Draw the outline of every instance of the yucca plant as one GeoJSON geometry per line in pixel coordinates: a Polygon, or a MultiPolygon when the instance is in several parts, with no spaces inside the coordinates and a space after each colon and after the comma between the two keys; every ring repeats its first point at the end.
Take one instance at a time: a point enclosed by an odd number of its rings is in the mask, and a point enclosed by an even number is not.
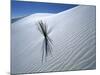
{"type": "Polygon", "coordinates": [[[44,37],[43,45],[42,50],[43,50],[42,57],[42,62],[45,60],[47,60],[47,57],[50,55],[52,55],[52,48],[53,42],[52,44],[53,40],[49,38],[48,33],[49,35],[47,28],[47,24],[45,22],[44,24],[42,20],[39,20],[37,23],[38,29],[39,31],[44,37]]]}

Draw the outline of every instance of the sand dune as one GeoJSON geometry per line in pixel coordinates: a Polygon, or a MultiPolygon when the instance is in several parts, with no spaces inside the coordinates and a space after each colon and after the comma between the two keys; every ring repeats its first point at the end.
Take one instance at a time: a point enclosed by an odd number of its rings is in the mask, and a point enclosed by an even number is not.
{"type": "Polygon", "coordinates": [[[68,10],[66,10],[57,14],[41,13],[37,14],[36,13],[34,18],[34,14],[27,16],[13,23],[12,24],[12,30],[11,41],[12,45],[11,50],[12,54],[11,63],[12,61],[11,68],[11,73],[29,73],[40,72],[59,71],[80,70],[93,69],[97,68],[96,67],[95,65],[96,65],[96,43],[95,21],[95,7],[93,6],[86,6],[80,5],[68,10]],[[44,38],[38,30],[36,23],[40,20],[41,20],[47,24],[47,31],[49,32],[48,36],[53,40],[53,44],[52,55],[47,57],[47,61],[42,63],[41,61],[42,59],[42,47],[44,38]]]}

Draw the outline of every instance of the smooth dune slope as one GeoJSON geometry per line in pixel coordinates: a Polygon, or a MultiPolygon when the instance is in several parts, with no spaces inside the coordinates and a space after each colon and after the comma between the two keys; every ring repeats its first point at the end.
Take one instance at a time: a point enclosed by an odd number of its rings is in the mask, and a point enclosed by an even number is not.
{"type": "Polygon", "coordinates": [[[11,57],[11,73],[15,74],[18,73],[32,73],[41,72],[60,71],[79,70],[95,69],[96,67],[96,27],[95,22],[96,24],[95,17],[95,6],[88,6],[80,5],[68,10],[66,10],[57,14],[49,14],[49,13],[45,15],[42,13],[41,15],[40,13],[34,16],[34,14],[30,15],[19,20],[13,23],[12,23],[11,27],[12,31],[11,40],[11,52],[12,56],[11,57]],[[37,24],[39,20],[41,20],[47,24],[47,26],[48,36],[53,40],[52,51],[52,55],[47,57],[47,60],[44,62],[40,61],[42,60],[42,51],[43,51],[42,47],[44,38],[39,31],[37,27],[37,24]]]}

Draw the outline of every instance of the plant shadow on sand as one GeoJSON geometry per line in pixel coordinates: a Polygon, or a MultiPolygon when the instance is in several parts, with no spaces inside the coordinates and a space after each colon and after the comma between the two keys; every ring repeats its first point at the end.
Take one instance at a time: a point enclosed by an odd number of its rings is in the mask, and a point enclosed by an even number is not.
{"type": "Polygon", "coordinates": [[[46,61],[47,61],[47,57],[51,55],[52,55],[52,51],[53,41],[48,35],[49,33],[47,29],[47,24],[45,23],[41,20],[40,20],[36,23],[39,31],[43,36],[44,38],[42,46],[42,63],[46,61]]]}

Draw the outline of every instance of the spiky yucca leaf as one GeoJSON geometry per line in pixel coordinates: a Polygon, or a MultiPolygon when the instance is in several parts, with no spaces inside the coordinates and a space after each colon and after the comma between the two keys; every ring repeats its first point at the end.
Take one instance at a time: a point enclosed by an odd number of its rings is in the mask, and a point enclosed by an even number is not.
{"type": "Polygon", "coordinates": [[[47,24],[45,22],[44,24],[42,20],[40,20],[37,22],[38,28],[38,29],[40,32],[44,37],[43,45],[42,50],[43,50],[42,57],[42,62],[45,60],[43,59],[47,60],[47,56],[51,55],[52,53],[52,48],[53,42],[52,41],[54,40],[50,39],[49,35],[48,37],[47,28],[47,24]]]}

